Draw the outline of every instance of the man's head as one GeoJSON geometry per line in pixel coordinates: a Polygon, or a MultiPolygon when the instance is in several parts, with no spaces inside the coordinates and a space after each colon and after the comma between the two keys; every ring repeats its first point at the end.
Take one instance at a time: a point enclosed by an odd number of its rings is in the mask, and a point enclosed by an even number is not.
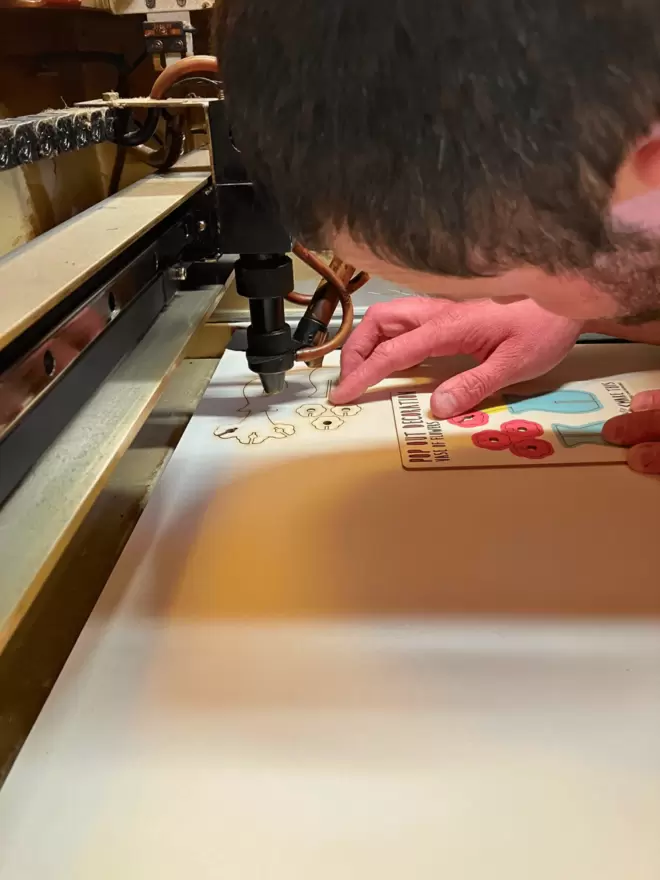
{"type": "MultiPolygon", "coordinates": [[[[463,296],[533,295],[546,308],[581,317],[644,313],[660,306],[660,240],[614,222],[610,210],[619,171],[660,119],[660,2],[654,0],[256,0],[221,0],[216,26],[216,44],[234,138],[253,174],[276,196],[289,231],[311,247],[334,249],[354,264],[426,292],[463,296]]],[[[648,177],[660,175],[660,150],[639,153],[648,177]]]]}

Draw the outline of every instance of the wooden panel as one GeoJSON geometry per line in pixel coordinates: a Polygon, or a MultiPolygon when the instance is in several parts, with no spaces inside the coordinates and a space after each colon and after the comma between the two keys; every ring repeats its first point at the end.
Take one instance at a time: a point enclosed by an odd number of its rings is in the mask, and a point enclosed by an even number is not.
{"type": "Polygon", "coordinates": [[[63,298],[75,287],[83,282],[146,231],[154,226],[206,183],[209,175],[204,172],[174,172],[167,175],[150,176],[82,213],[0,260],[0,346],[5,345],[63,298]]]}
{"type": "MultiPolygon", "coordinates": [[[[0,796],[0,880],[47,877],[51,880],[177,878],[250,880],[481,879],[657,880],[660,875],[660,744],[660,636],[656,541],[660,482],[633,474],[624,466],[412,473],[402,470],[393,431],[351,446],[323,434],[307,455],[290,456],[286,440],[242,449],[213,437],[222,400],[241,406],[239,355],[228,352],[156,490],[0,796]]],[[[619,372],[626,357],[657,365],[658,351],[615,345],[608,370],[619,372]]],[[[596,348],[583,346],[571,363],[573,373],[588,371],[596,348]]],[[[390,405],[375,392],[367,406],[390,405]]]]}

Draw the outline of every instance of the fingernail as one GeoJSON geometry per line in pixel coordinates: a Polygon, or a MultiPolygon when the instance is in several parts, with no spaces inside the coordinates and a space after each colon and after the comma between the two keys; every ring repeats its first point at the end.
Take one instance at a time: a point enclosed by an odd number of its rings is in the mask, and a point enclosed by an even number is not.
{"type": "Polygon", "coordinates": [[[342,398],[341,387],[338,385],[332,387],[329,394],[328,399],[331,403],[336,404],[340,404],[343,402],[342,398]]]}
{"type": "Polygon", "coordinates": [[[657,391],[643,391],[634,395],[631,402],[631,411],[636,412],[657,408],[660,404],[660,393],[657,391]]]}
{"type": "Polygon", "coordinates": [[[452,417],[458,413],[457,403],[455,397],[451,394],[447,392],[436,392],[432,397],[431,401],[433,413],[436,417],[441,419],[452,417]]]}

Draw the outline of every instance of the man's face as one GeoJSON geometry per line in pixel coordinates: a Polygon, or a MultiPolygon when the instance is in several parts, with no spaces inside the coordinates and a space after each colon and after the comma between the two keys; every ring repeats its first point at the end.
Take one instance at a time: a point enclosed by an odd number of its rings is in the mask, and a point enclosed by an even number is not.
{"type": "MultiPolygon", "coordinates": [[[[420,294],[436,296],[453,300],[490,299],[504,303],[526,298],[534,299],[541,307],[556,314],[580,320],[623,317],[634,313],[660,307],[660,289],[657,289],[657,302],[653,289],[643,301],[627,307],[623,297],[618,298],[578,274],[558,277],[532,267],[516,269],[494,277],[458,278],[435,275],[394,265],[377,256],[367,248],[354,242],[347,234],[341,233],[335,239],[333,249],[340,259],[362,270],[420,294]]],[[[640,151],[635,151],[622,166],[612,200],[612,215],[615,223],[660,235],[660,129],[654,151],[647,145],[640,151]]],[[[624,251],[620,260],[622,272],[626,272],[627,255],[624,251]]],[[[651,268],[655,276],[660,273],[660,264],[651,268]]],[[[630,253],[631,267],[635,257],[630,253]]]]}
{"type": "Polygon", "coordinates": [[[455,300],[490,299],[507,303],[526,298],[534,299],[543,308],[550,312],[580,320],[618,317],[621,308],[612,295],[597,289],[581,278],[560,278],[549,275],[540,269],[530,268],[516,269],[495,277],[473,278],[456,278],[435,275],[393,265],[382,259],[365,247],[357,244],[344,234],[340,234],[335,240],[333,250],[341,260],[363,271],[420,294],[455,300]]]}

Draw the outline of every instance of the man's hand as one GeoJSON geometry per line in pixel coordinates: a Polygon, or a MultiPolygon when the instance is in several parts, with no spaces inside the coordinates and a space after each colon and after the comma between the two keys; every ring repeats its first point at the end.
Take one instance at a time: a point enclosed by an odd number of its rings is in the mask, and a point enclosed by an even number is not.
{"type": "Polygon", "coordinates": [[[437,388],[431,397],[431,408],[436,418],[450,418],[473,409],[483,400],[505,386],[534,378],[545,373],[561,361],[572,348],[581,331],[582,323],[545,312],[530,299],[505,306],[488,300],[458,303],[422,298],[407,297],[390,303],[373,305],[347,342],[342,352],[340,381],[330,396],[333,404],[352,402],[369,388],[393,373],[415,367],[427,358],[463,354],[472,355],[480,365],[449,380],[437,388]]]}
{"type": "Polygon", "coordinates": [[[631,401],[631,413],[611,418],[603,428],[603,438],[613,444],[631,447],[627,456],[629,467],[638,472],[648,474],[660,474],[660,390],[637,393],[631,401]]]}

